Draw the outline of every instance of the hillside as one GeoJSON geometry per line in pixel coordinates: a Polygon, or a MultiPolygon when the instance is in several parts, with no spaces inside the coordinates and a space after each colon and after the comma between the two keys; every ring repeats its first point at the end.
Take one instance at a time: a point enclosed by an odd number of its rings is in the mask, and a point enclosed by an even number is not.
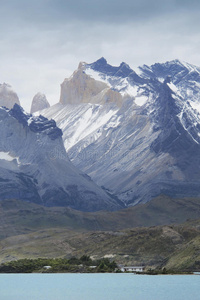
{"type": "Polygon", "coordinates": [[[110,230],[121,230],[127,228],[163,225],[176,223],[177,224],[184,222],[188,219],[196,219],[200,218],[200,208],[199,199],[187,199],[175,199],[165,196],[160,196],[147,203],[114,212],[103,211],[95,212],[83,212],[64,207],[45,207],[34,203],[15,200],[4,200],[0,202],[0,239],[15,235],[24,234],[38,230],[59,227],[71,230],[87,231],[110,230]]]}
{"type": "Polygon", "coordinates": [[[199,264],[200,258],[199,252],[200,248],[200,210],[197,199],[187,199],[175,201],[174,200],[163,196],[163,198],[158,198],[144,205],[141,205],[116,212],[104,212],[86,213],[66,208],[50,208],[44,207],[31,203],[26,203],[22,201],[2,201],[0,209],[0,252],[1,262],[22,258],[55,257],[65,257],[69,258],[73,256],[79,257],[85,254],[96,258],[107,257],[123,264],[143,264],[148,267],[167,267],[167,269],[191,270],[199,270],[200,266],[199,264]],[[190,217],[191,219],[199,218],[179,225],[173,225],[172,222],[180,223],[190,217]]]}
{"type": "Polygon", "coordinates": [[[97,231],[83,232],[59,228],[44,229],[36,231],[32,233],[6,238],[0,241],[0,250],[1,262],[25,258],[35,258],[42,257],[46,258],[63,257],[69,258],[75,256],[80,257],[85,254],[97,259],[104,257],[115,260],[118,263],[129,265],[143,265],[147,268],[161,268],[166,267],[167,269],[185,271],[200,271],[200,256],[199,252],[200,248],[200,221],[198,220],[195,225],[186,223],[181,225],[134,228],[120,231],[116,230],[112,231],[97,231]]]}

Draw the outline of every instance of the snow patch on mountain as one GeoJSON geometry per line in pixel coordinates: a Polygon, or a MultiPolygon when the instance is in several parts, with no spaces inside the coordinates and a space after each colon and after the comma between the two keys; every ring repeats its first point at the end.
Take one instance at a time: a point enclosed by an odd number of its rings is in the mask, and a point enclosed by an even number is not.
{"type": "MultiPolygon", "coordinates": [[[[98,81],[104,82],[106,84],[110,87],[112,87],[108,79],[109,77],[100,73],[97,72],[91,68],[86,68],[85,71],[85,73],[91,77],[92,78],[98,81]]],[[[84,68],[86,66],[85,64],[84,68]]]]}
{"type": "Polygon", "coordinates": [[[115,118],[118,108],[114,105],[106,105],[106,106],[95,104],[88,104],[84,103],[86,104],[66,105],[64,106],[60,104],[57,104],[41,112],[48,118],[54,118],[59,128],[61,128],[64,134],[63,138],[66,150],[68,150],[73,146],[88,136],[93,135],[92,139],[93,143],[101,134],[103,126],[107,126],[110,128],[117,126],[116,117],[115,118]]]}
{"type": "Polygon", "coordinates": [[[0,160],[2,160],[11,161],[16,160],[18,164],[20,164],[19,157],[14,157],[9,154],[9,152],[0,152],[0,160]]]}
{"type": "Polygon", "coordinates": [[[172,91],[176,94],[180,93],[179,92],[176,86],[171,82],[169,83],[167,83],[167,84],[172,91]]]}
{"type": "Polygon", "coordinates": [[[192,108],[198,112],[200,115],[200,100],[199,102],[189,101],[190,104],[192,108]]]}
{"type": "Polygon", "coordinates": [[[135,99],[135,101],[136,105],[141,106],[145,105],[147,103],[148,99],[146,96],[137,96],[135,99]]]}

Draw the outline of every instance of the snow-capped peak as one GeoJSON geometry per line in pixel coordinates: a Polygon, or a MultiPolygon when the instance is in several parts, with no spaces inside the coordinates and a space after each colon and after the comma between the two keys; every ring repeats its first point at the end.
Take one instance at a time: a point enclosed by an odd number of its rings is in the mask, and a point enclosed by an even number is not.
{"type": "Polygon", "coordinates": [[[185,62],[178,59],[173,60],[165,62],[166,63],[156,63],[150,66],[144,65],[138,68],[140,71],[140,75],[145,78],[149,77],[154,78],[164,78],[169,75],[171,76],[173,81],[177,80],[181,77],[185,76],[190,73],[195,72],[199,73],[200,69],[197,67],[191,64],[185,62]]]}
{"type": "Polygon", "coordinates": [[[131,69],[129,65],[123,62],[118,66],[113,66],[107,63],[107,61],[103,58],[102,58],[93,63],[87,64],[84,65],[84,70],[85,74],[98,81],[104,82],[108,86],[112,89],[120,93],[122,97],[126,96],[133,97],[140,96],[142,91],[138,94],[137,92],[139,85],[145,85],[146,81],[138,75],[137,75],[135,71],[131,69]]]}

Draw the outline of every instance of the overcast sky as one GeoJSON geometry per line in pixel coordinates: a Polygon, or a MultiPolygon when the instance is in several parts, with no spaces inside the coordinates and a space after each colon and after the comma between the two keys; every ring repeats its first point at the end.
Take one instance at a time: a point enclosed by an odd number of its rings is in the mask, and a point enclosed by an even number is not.
{"type": "Polygon", "coordinates": [[[60,93],[60,85],[65,78],[70,76],[77,67],[80,61],[92,62],[103,56],[111,65],[118,65],[123,61],[129,64],[133,69],[140,65],[172,60],[177,58],[190,63],[200,66],[200,0],[83,0],[0,0],[0,83],[9,83],[17,93],[24,108],[29,111],[32,98],[38,92],[44,93],[51,104],[58,102],[60,93]]]}

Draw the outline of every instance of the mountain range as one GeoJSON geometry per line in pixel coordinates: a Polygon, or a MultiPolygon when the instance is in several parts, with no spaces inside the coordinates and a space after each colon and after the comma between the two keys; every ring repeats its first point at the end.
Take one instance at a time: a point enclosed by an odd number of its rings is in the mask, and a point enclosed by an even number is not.
{"type": "Polygon", "coordinates": [[[176,60],[164,63],[157,63],[151,66],[143,66],[138,68],[136,73],[125,63],[121,63],[119,67],[110,66],[103,57],[90,65],[82,62],[70,78],[65,79],[61,86],[61,94],[59,103],[40,112],[47,118],[53,118],[62,130],[65,148],[72,163],[92,178],[92,180],[108,192],[123,202],[126,207],[147,202],[160,194],[164,194],[175,198],[180,197],[198,197],[200,193],[200,118],[199,114],[200,108],[200,69],[190,64],[176,60]]]}
{"type": "Polygon", "coordinates": [[[135,72],[125,63],[121,63],[118,67],[110,65],[102,58],[91,64],[81,62],[70,78],[65,79],[61,85],[60,103],[50,106],[45,95],[38,92],[33,99],[30,114],[24,111],[17,95],[7,83],[0,86],[0,262],[25,258],[48,257],[67,257],[89,255],[94,258],[108,258],[124,264],[144,265],[148,268],[164,268],[181,271],[199,271],[200,183],[200,68],[178,60],[139,67],[135,72]]]}
{"type": "Polygon", "coordinates": [[[0,118],[0,157],[1,199],[18,199],[30,201],[48,206],[68,206],[75,209],[87,211],[106,210],[116,210],[141,203],[145,203],[162,194],[175,198],[193,197],[199,197],[200,193],[200,91],[200,68],[177,60],[137,68],[136,72],[123,62],[119,67],[109,65],[105,59],[102,58],[91,64],[81,62],[70,78],[65,79],[61,86],[60,102],[50,107],[45,95],[38,93],[33,100],[30,115],[23,111],[17,96],[7,84],[1,85],[0,94],[0,118]]]}
{"type": "Polygon", "coordinates": [[[0,107],[0,195],[0,199],[18,199],[32,202],[47,206],[68,206],[76,209],[85,210],[93,210],[106,209],[111,210],[122,208],[117,202],[107,195],[105,191],[99,187],[85,174],[77,169],[69,160],[62,141],[62,131],[56,125],[55,120],[49,120],[42,116],[36,117],[26,113],[17,103],[10,110],[4,107],[0,107]]]}

